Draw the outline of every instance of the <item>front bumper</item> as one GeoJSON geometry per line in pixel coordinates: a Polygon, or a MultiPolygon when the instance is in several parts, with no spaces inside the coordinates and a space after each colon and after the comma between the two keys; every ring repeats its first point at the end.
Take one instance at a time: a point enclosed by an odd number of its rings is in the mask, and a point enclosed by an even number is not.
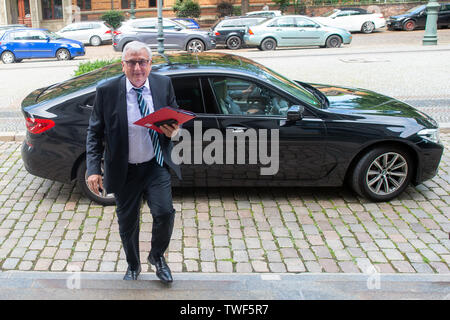
{"type": "Polygon", "coordinates": [[[389,28],[394,29],[402,29],[403,27],[403,20],[387,20],[386,22],[386,26],[389,28]]]}
{"type": "Polygon", "coordinates": [[[416,185],[421,183],[432,178],[437,175],[441,158],[443,154],[444,148],[442,144],[434,143],[424,140],[416,145],[420,148],[419,158],[420,156],[419,163],[416,173],[416,176],[413,182],[416,185]]]}

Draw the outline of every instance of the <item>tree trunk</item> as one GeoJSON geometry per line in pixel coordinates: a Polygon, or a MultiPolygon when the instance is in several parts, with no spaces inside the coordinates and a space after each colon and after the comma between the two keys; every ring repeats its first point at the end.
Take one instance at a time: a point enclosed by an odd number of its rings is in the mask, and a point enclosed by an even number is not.
{"type": "Polygon", "coordinates": [[[249,11],[249,0],[241,0],[241,14],[244,15],[249,11]]]}

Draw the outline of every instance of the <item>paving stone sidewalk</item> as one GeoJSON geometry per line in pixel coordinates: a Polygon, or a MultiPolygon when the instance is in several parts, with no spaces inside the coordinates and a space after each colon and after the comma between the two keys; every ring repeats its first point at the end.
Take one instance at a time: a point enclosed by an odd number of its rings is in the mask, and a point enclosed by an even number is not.
{"type": "MultiPolygon", "coordinates": [[[[174,203],[177,213],[175,227],[167,258],[173,272],[248,273],[252,272],[269,273],[397,273],[448,274],[450,261],[450,134],[442,134],[441,138],[446,147],[438,175],[434,179],[416,187],[409,187],[401,197],[388,203],[372,203],[357,197],[350,190],[343,188],[285,188],[255,189],[219,188],[174,189],[174,203]]],[[[127,267],[119,236],[115,207],[102,207],[84,198],[74,184],[63,184],[32,176],[24,169],[20,153],[20,141],[0,142],[0,271],[14,270],[29,271],[80,271],[123,272],[127,267]]],[[[148,209],[145,205],[141,225],[141,259],[144,272],[154,270],[145,261],[150,248],[151,226],[152,219],[148,209]]]]}

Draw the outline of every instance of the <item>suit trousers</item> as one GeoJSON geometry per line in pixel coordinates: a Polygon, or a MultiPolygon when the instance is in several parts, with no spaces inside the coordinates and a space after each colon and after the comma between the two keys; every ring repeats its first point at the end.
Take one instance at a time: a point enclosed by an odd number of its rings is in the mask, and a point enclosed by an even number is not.
{"type": "Polygon", "coordinates": [[[118,219],[119,231],[128,264],[131,270],[136,270],[140,264],[139,243],[139,235],[140,213],[143,198],[147,201],[153,220],[151,246],[150,255],[156,258],[164,254],[169,245],[170,239],[173,231],[175,212],[172,201],[171,176],[167,168],[157,164],[155,157],[151,161],[140,164],[129,164],[128,167],[126,182],[122,190],[115,194],[116,202],[116,211],[118,219]]]}

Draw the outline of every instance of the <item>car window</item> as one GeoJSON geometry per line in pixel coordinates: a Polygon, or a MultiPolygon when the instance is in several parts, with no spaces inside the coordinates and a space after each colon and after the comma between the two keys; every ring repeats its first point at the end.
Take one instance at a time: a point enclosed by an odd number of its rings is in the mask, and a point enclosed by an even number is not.
{"type": "Polygon", "coordinates": [[[221,27],[226,27],[224,28],[231,27],[241,27],[243,25],[241,20],[239,19],[231,19],[229,20],[225,20],[222,25],[221,27]]]}
{"type": "Polygon", "coordinates": [[[169,20],[163,20],[163,29],[170,30],[172,30],[178,27],[178,28],[182,28],[181,27],[180,25],[169,20]]]}
{"type": "Polygon", "coordinates": [[[317,25],[317,24],[310,20],[304,18],[300,18],[298,17],[294,20],[296,20],[296,26],[299,27],[316,27],[317,25]]]}
{"type": "Polygon", "coordinates": [[[217,103],[222,114],[234,114],[257,115],[287,115],[287,111],[290,105],[288,101],[272,91],[256,83],[237,78],[227,77],[215,77],[210,79],[217,103]]]}
{"type": "Polygon", "coordinates": [[[29,33],[28,31],[27,38],[25,39],[30,40],[45,40],[47,39],[47,35],[43,32],[39,31],[30,31],[29,33]]]}
{"type": "Polygon", "coordinates": [[[101,24],[96,23],[92,23],[94,24],[91,24],[91,28],[93,29],[97,29],[101,28],[101,24]]]}
{"type": "Polygon", "coordinates": [[[92,29],[92,25],[91,24],[87,24],[87,23],[85,24],[81,24],[79,25],[78,30],[85,30],[92,29]]]}
{"type": "Polygon", "coordinates": [[[157,25],[155,20],[152,20],[148,21],[140,21],[131,23],[132,27],[138,29],[156,29],[157,25]]]}
{"type": "Polygon", "coordinates": [[[285,17],[287,18],[280,18],[276,20],[275,25],[275,26],[280,27],[294,27],[296,26],[294,18],[290,17],[285,17]]]}
{"type": "Polygon", "coordinates": [[[202,95],[202,92],[200,88],[200,77],[173,77],[172,80],[172,85],[173,85],[177,102],[180,108],[197,113],[204,113],[204,107],[202,95]]]}
{"type": "Polygon", "coordinates": [[[25,31],[21,31],[17,32],[14,32],[11,37],[12,40],[26,40],[27,38],[27,32],[25,31]]]}

